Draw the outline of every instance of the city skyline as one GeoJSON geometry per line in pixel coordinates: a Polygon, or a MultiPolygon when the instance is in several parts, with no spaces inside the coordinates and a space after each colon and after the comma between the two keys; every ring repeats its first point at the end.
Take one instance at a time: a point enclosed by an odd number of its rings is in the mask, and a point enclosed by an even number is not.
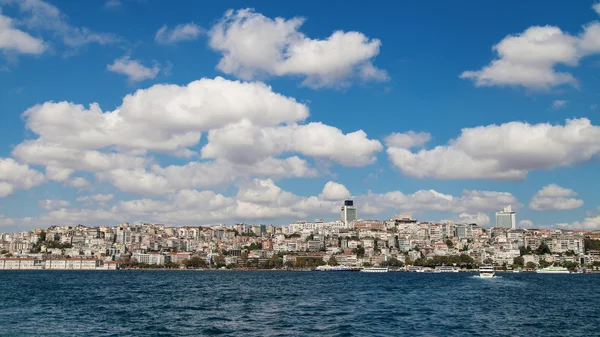
{"type": "Polygon", "coordinates": [[[593,0],[576,3],[532,1],[514,8],[502,3],[439,3],[434,10],[422,4],[396,3],[362,8],[359,2],[346,3],[343,15],[339,15],[340,2],[279,5],[257,0],[251,8],[234,1],[215,4],[184,2],[175,8],[166,3],[115,1],[81,4],[65,1],[0,1],[0,201],[0,232],[14,232],[55,225],[108,225],[139,221],[177,225],[256,223],[283,225],[310,219],[338,220],[345,199],[353,200],[360,219],[389,219],[406,212],[423,221],[476,223],[482,227],[494,227],[503,208],[509,205],[519,215],[513,227],[600,230],[600,201],[597,176],[600,139],[597,74],[600,50],[600,5],[593,0]]]}

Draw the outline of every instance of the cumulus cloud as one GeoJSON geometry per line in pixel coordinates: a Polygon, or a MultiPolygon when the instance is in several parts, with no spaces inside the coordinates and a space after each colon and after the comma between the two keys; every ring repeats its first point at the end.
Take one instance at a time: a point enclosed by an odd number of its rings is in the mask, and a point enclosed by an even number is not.
{"type": "MultiPolygon", "coordinates": [[[[153,199],[145,197],[140,199],[122,200],[112,207],[91,209],[73,208],[52,209],[38,218],[22,219],[15,222],[42,224],[105,224],[109,222],[129,222],[137,220],[171,224],[205,224],[229,222],[284,221],[291,219],[306,219],[323,218],[327,220],[337,220],[342,200],[350,194],[343,185],[330,181],[323,188],[322,192],[317,196],[300,196],[282,189],[271,179],[248,179],[239,183],[237,193],[229,197],[211,190],[199,190],[187,188],[175,190],[163,197],[153,199]]],[[[489,218],[485,212],[494,211],[507,204],[514,204],[517,209],[521,206],[511,193],[490,191],[465,191],[459,196],[448,195],[432,190],[421,190],[410,194],[394,191],[383,194],[367,193],[354,198],[361,214],[370,215],[377,214],[384,216],[398,212],[415,212],[434,211],[452,214],[460,221],[475,222],[481,225],[489,224],[489,218]]],[[[99,197],[82,197],[80,201],[88,201],[92,199],[107,200],[108,196],[103,195],[99,197]]]]}
{"type": "Polygon", "coordinates": [[[163,25],[157,32],[155,36],[155,42],[162,44],[172,44],[183,41],[195,40],[203,33],[206,31],[203,28],[193,23],[187,23],[185,24],[181,24],[174,27],[170,29],[167,25],[163,25]]]}
{"type": "Polygon", "coordinates": [[[11,218],[4,216],[6,215],[1,214],[0,215],[0,226],[6,226],[14,224],[16,222],[11,218]]]}
{"type": "Polygon", "coordinates": [[[354,77],[366,81],[384,81],[389,79],[386,72],[375,67],[372,62],[379,53],[381,42],[377,39],[370,39],[360,32],[350,32],[336,31],[326,39],[322,40],[309,38],[299,31],[305,19],[298,17],[287,19],[279,17],[272,19],[250,9],[243,9],[235,11],[231,10],[226,12],[222,19],[213,26],[208,33],[211,48],[224,54],[217,67],[224,72],[247,80],[263,76],[299,75],[304,77],[303,84],[315,88],[325,87],[348,86],[354,77]]]}
{"type": "Polygon", "coordinates": [[[583,206],[584,200],[573,198],[579,194],[570,189],[564,188],[555,184],[551,184],[546,186],[536,193],[528,206],[533,210],[541,211],[552,210],[565,210],[577,208],[583,206]]]}
{"type": "Polygon", "coordinates": [[[593,9],[599,14],[600,14],[600,3],[596,3],[593,5],[593,9]]]}
{"type": "Polygon", "coordinates": [[[520,122],[512,122],[499,125],[491,125],[463,129],[460,136],[447,144],[414,152],[402,147],[388,147],[387,151],[390,161],[404,174],[418,178],[431,177],[441,179],[483,179],[514,180],[523,179],[530,170],[547,169],[572,165],[588,161],[600,153],[600,127],[591,124],[590,120],[583,118],[579,119],[567,120],[565,125],[552,125],[547,123],[531,124],[520,122]]]}
{"type": "Polygon", "coordinates": [[[568,103],[568,101],[564,100],[554,100],[552,103],[552,108],[556,110],[558,110],[562,109],[566,107],[568,103]]]}
{"type": "Polygon", "coordinates": [[[160,71],[161,67],[155,63],[151,68],[145,66],[136,60],[132,60],[129,56],[125,56],[115,60],[112,64],[107,65],[107,69],[112,72],[120,73],[126,76],[130,82],[137,82],[155,78],[160,71]]]}
{"type": "Polygon", "coordinates": [[[424,132],[419,132],[409,131],[406,133],[393,133],[385,138],[385,142],[388,147],[393,147],[398,148],[409,149],[415,147],[423,146],[424,145],[431,140],[431,134],[424,132]]]}
{"type": "MultiPolygon", "coordinates": [[[[96,102],[87,107],[67,102],[48,102],[31,107],[23,115],[27,128],[39,136],[36,140],[22,142],[15,151],[17,155],[25,157],[47,157],[43,162],[51,162],[50,158],[56,158],[56,168],[67,159],[80,160],[88,151],[115,148],[121,152],[143,154],[147,151],[167,152],[173,154],[188,154],[187,148],[196,145],[200,140],[201,132],[220,127],[246,118],[257,125],[267,126],[300,121],[308,117],[309,112],[308,107],[291,98],[272,92],[271,88],[261,83],[245,83],[218,78],[194,81],[186,86],[168,85],[155,85],[147,89],[141,89],[125,97],[122,104],[116,110],[104,112],[96,102]]],[[[120,154],[113,159],[127,161],[126,154],[120,154]]],[[[71,162],[68,166],[82,166],[71,162]]],[[[38,158],[37,164],[42,164],[38,158]]]]}
{"type": "Polygon", "coordinates": [[[190,162],[184,165],[171,165],[164,167],[155,164],[149,169],[113,169],[96,174],[101,180],[108,181],[113,185],[123,191],[129,193],[147,195],[164,195],[181,189],[222,187],[233,183],[236,179],[257,176],[282,177],[311,177],[317,174],[315,170],[309,167],[307,161],[294,156],[284,159],[270,157],[250,165],[244,164],[236,164],[223,160],[218,159],[214,161],[200,162],[190,162]]]}
{"type": "Polygon", "coordinates": [[[532,221],[528,220],[522,220],[520,221],[519,222],[519,228],[533,228],[534,224],[532,221]]]}
{"type": "Polygon", "coordinates": [[[73,178],[68,180],[66,183],[68,186],[76,188],[82,188],[87,186],[90,184],[85,178],[81,177],[75,177],[73,178]]]}
{"type": "Polygon", "coordinates": [[[320,196],[322,199],[327,200],[337,201],[346,199],[350,198],[351,195],[348,189],[342,184],[332,181],[328,181],[325,185],[320,196]]]}
{"type": "Polygon", "coordinates": [[[94,195],[86,196],[82,196],[77,198],[76,201],[81,202],[91,201],[104,202],[112,200],[115,196],[112,194],[96,194],[94,195]]]}
{"type": "Polygon", "coordinates": [[[466,71],[461,74],[461,78],[474,80],[476,86],[520,86],[534,90],[547,89],[561,85],[577,86],[577,81],[570,73],[557,70],[557,66],[577,66],[580,59],[586,56],[600,53],[600,22],[595,21],[583,26],[583,32],[576,36],[570,34],[555,26],[534,26],[530,27],[520,34],[507,36],[492,48],[497,56],[490,64],[477,71],[466,71]]]}
{"type": "Polygon", "coordinates": [[[12,18],[2,15],[0,10],[0,51],[10,52],[20,54],[41,54],[47,50],[47,46],[42,39],[34,37],[28,33],[14,27],[12,18]]]}
{"type": "Polygon", "coordinates": [[[474,223],[480,226],[488,226],[490,223],[490,218],[487,214],[479,212],[475,214],[466,213],[462,213],[458,215],[458,221],[462,223],[474,223]]]}
{"type": "MultiPolygon", "coordinates": [[[[122,38],[114,34],[109,33],[95,32],[85,27],[76,27],[69,24],[67,16],[54,6],[41,0],[15,0],[14,3],[18,5],[20,11],[23,15],[22,23],[27,27],[31,29],[38,29],[50,31],[62,41],[66,46],[75,48],[94,43],[102,45],[114,44],[122,41],[122,38]]],[[[9,1],[9,4],[14,2],[9,1]]]]}
{"type": "Polygon", "coordinates": [[[434,190],[421,190],[411,194],[405,194],[399,191],[393,191],[382,194],[369,193],[365,195],[357,196],[355,199],[362,208],[372,209],[372,213],[378,213],[386,209],[393,209],[398,212],[423,212],[430,211],[460,213],[483,213],[497,210],[509,204],[518,209],[522,206],[514,196],[507,192],[468,190],[463,191],[460,197],[454,196],[441,193],[434,190]]]}
{"type": "Polygon", "coordinates": [[[122,6],[122,4],[120,0],[107,0],[104,5],[107,8],[109,8],[113,9],[118,8],[122,6]]]}
{"type": "Polygon", "coordinates": [[[43,200],[39,200],[37,205],[41,208],[48,210],[64,208],[70,206],[70,202],[66,200],[60,200],[47,199],[43,200]]]}
{"type": "Polygon", "coordinates": [[[11,158],[0,158],[0,199],[13,193],[16,189],[26,190],[39,185],[44,182],[45,179],[42,173],[30,168],[28,165],[24,165],[17,162],[11,158]]]}
{"type": "Polygon", "coordinates": [[[594,217],[588,217],[586,218],[582,221],[577,221],[570,223],[560,223],[556,225],[560,227],[564,229],[577,230],[577,229],[582,230],[596,230],[600,229],[600,216],[596,216],[594,217]]]}
{"type": "Polygon", "coordinates": [[[273,127],[261,127],[254,125],[249,120],[243,120],[239,123],[230,124],[220,129],[211,130],[208,135],[208,143],[203,147],[201,154],[203,158],[225,158],[232,162],[251,163],[266,157],[287,152],[294,152],[317,158],[329,159],[346,166],[363,166],[376,161],[375,154],[383,149],[379,141],[368,139],[366,133],[361,130],[344,135],[340,129],[320,123],[310,123],[306,125],[289,125],[273,127]]]}

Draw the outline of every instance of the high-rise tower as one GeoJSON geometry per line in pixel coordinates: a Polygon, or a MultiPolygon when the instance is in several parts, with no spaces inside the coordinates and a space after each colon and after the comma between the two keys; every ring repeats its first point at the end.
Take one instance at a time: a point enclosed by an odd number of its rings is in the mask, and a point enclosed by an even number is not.
{"type": "Polygon", "coordinates": [[[344,202],[344,206],[342,206],[341,211],[341,220],[347,225],[353,221],[357,220],[357,209],[353,204],[353,200],[345,200],[344,202]]]}
{"type": "Polygon", "coordinates": [[[516,229],[516,212],[513,211],[511,206],[510,205],[506,207],[505,207],[503,211],[499,212],[496,213],[496,227],[502,227],[507,228],[516,229]]]}

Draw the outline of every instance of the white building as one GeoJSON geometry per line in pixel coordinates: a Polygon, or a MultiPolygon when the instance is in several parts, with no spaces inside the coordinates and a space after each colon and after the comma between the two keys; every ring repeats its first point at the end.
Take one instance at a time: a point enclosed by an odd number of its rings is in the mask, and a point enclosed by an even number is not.
{"type": "Polygon", "coordinates": [[[512,211],[512,207],[510,205],[506,207],[505,207],[503,211],[499,212],[496,213],[496,227],[502,227],[507,228],[516,229],[516,212],[512,211]]]}
{"type": "Polygon", "coordinates": [[[353,204],[353,200],[345,200],[344,202],[344,206],[342,206],[341,211],[341,218],[342,222],[347,225],[353,221],[354,221],[358,219],[357,214],[357,209],[353,204]]]}

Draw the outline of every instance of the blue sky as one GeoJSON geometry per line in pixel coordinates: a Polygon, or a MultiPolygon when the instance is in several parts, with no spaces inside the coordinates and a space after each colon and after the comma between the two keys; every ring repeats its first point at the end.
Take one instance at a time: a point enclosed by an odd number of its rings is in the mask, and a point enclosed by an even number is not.
{"type": "Polygon", "coordinates": [[[399,213],[410,213],[422,220],[474,221],[484,226],[494,226],[494,212],[509,204],[518,210],[517,218],[526,227],[600,228],[598,170],[600,94],[600,6],[593,1],[464,2],[332,2],[279,3],[268,1],[179,2],[176,7],[161,1],[68,1],[0,0],[0,230],[14,230],[58,224],[106,224],[142,220],[181,225],[240,222],[285,224],[295,220],[337,219],[340,201],[351,195],[357,202],[360,218],[390,218],[399,213]]]}

